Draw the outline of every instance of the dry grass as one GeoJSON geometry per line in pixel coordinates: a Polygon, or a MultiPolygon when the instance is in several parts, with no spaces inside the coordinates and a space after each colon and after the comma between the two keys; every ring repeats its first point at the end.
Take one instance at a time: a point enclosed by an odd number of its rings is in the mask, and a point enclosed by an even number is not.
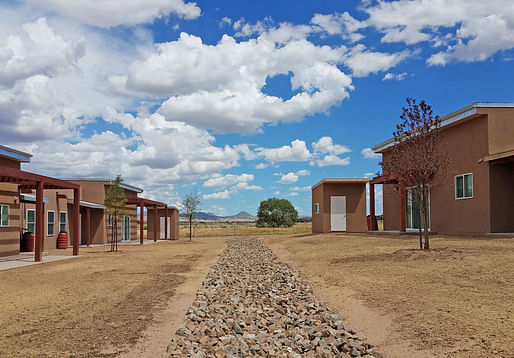
{"type": "MultiPolygon", "coordinates": [[[[205,237],[228,236],[250,236],[273,235],[287,235],[307,233],[312,233],[312,228],[311,223],[298,223],[289,228],[257,228],[254,223],[232,223],[210,222],[204,222],[202,223],[195,223],[193,227],[193,237],[205,237]]],[[[181,221],[179,229],[179,237],[184,238],[189,236],[189,227],[181,221]]]]}
{"type": "Polygon", "coordinates": [[[355,297],[382,314],[389,314],[393,320],[390,341],[401,338],[406,339],[417,349],[426,351],[437,357],[475,358],[489,356],[514,358],[514,239],[440,238],[432,239],[431,245],[435,250],[427,253],[414,250],[418,244],[416,237],[400,237],[394,238],[329,234],[304,236],[268,238],[266,242],[284,259],[296,266],[311,283],[316,292],[344,314],[345,310],[350,304],[343,294],[343,289],[348,288],[357,293],[355,297]]]}
{"type": "Polygon", "coordinates": [[[110,355],[102,353],[106,348],[119,347],[135,343],[151,322],[153,315],[163,309],[179,284],[184,282],[186,274],[199,260],[212,260],[224,245],[226,238],[196,239],[191,243],[175,242],[162,242],[142,246],[122,246],[119,253],[109,253],[106,246],[80,250],[82,257],[74,259],[0,272],[0,357],[104,357],[110,355]]]}

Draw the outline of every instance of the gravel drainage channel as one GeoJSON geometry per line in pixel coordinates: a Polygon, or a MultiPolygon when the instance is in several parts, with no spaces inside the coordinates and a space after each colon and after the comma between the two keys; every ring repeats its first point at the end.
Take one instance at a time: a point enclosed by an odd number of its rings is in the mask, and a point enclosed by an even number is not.
{"type": "Polygon", "coordinates": [[[283,357],[380,357],[379,353],[374,352],[372,346],[364,341],[354,332],[346,327],[342,316],[328,309],[315,297],[309,285],[298,273],[282,262],[258,238],[239,238],[229,241],[219,260],[209,273],[192,305],[186,313],[184,325],[179,328],[168,347],[167,357],[245,357],[250,356],[283,357]]]}

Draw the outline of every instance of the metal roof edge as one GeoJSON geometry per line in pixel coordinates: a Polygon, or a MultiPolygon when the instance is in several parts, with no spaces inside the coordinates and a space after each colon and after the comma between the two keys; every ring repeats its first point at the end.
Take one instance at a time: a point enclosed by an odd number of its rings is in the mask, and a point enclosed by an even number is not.
{"type": "Polygon", "coordinates": [[[0,155],[2,155],[16,160],[22,162],[26,163],[30,162],[30,158],[32,157],[32,154],[26,153],[3,145],[0,145],[0,155]]]}

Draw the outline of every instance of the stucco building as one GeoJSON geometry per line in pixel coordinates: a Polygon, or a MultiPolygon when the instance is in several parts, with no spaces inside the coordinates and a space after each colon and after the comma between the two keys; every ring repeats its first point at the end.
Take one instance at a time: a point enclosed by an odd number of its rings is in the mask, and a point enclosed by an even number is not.
{"type": "MultiPolygon", "coordinates": [[[[514,233],[514,103],[475,103],[441,118],[444,135],[442,143],[450,158],[450,165],[440,185],[429,189],[429,228],[439,233],[514,233]]],[[[409,193],[409,188],[402,188],[394,177],[380,176],[370,180],[370,214],[374,217],[374,185],[383,184],[383,204],[384,230],[394,230],[405,231],[418,229],[419,225],[417,212],[418,206],[409,193]]],[[[395,140],[391,139],[373,147],[374,152],[382,154],[382,161],[386,166],[395,140]]]]}
{"type": "Polygon", "coordinates": [[[366,215],[366,184],[370,180],[366,178],[348,179],[350,178],[338,178],[336,179],[324,179],[312,187],[312,232],[317,233],[340,232],[367,232],[366,215]]]}

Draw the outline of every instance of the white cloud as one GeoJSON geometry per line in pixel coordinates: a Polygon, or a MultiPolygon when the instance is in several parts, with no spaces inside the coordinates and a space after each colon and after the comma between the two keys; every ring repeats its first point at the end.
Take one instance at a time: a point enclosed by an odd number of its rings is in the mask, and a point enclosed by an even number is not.
{"type": "Polygon", "coordinates": [[[284,184],[291,184],[298,181],[300,176],[306,176],[310,175],[310,171],[308,170],[300,170],[296,173],[292,172],[285,174],[276,174],[281,175],[281,179],[277,182],[279,183],[284,184]]]}
{"type": "Polygon", "coordinates": [[[36,5],[43,6],[56,11],[66,16],[71,17],[83,23],[100,27],[107,28],[122,25],[132,25],[151,22],[156,19],[161,18],[166,18],[170,13],[185,19],[195,19],[201,15],[201,9],[193,2],[184,2],[184,0],[153,0],[137,1],[115,0],[92,1],[88,0],[28,0],[36,5]]]}
{"type": "Polygon", "coordinates": [[[312,146],[315,154],[320,153],[327,153],[335,155],[338,155],[346,153],[351,152],[351,149],[345,146],[333,143],[333,138],[326,136],[321,138],[317,141],[312,143],[312,146]]]}
{"type": "Polygon", "coordinates": [[[367,50],[365,45],[359,44],[354,47],[345,55],[344,64],[350,68],[355,77],[364,77],[374,73],[387,70],[395,66],[407,58],[411,53],[410,51],[406,50],[394,53],[390,53],[378,52],[367,50]]]}
{"type": "Polygon", "coordinates": [[[365,149],[364,147],[361,151],[362,156],[367,159],[371,159],[380,158],[381,156],[381,154],[379,153],[375,153],[371,148],[367,147],[365,149]]]}
{"type": "Polygon", "coordinates": [[[296,192],[290,192],[290,193],[283,195],[287,197],[292,197],[297,196],[300,194],[296,192]]]}
{"type": "Polygon", "coordinates": [[[268,165],[264,163],[260,163],[256,165],[255,168],[260,170],[264,169],[268,167],[268,165]]]}
{"type": "Polygon", "coordinates": [[[302,187],[291,187],[290,190],[293,191],[311,191],[311,187],[309,186],[304,186],[302,187]]]}
{"type": "Polygon", "coordinates": [[[353,42],[361,40],[364,36],[356,32],[365,26],[365,25],[351,16],[347,11],[343,13],[325,14],[315,14],[311,20],[311,23],[319,26],[330,35],[341,35],[344,39],[348,39],[353,42]]]}
{"type": "Polygon", "coordinates": [[[272,163],[283,162],[296,162],[307,161],[311,156],[310,150],[309,152],[304,141],[297,139],[292,141],[290,146],[286,145],[278,148],[256,148],[256,152],[262,157],[268,161],[272,163]]]}
{"type": "Polygon", "coordinates": [[[226,187],[240,183],[247,183],[254,180],[254,174],[248,174],[244,173],[240,175],[235,175],[231,174],[223,175],[215,173],[209,179],[203,183],[203,187],[222,187],[222,188],[226,187]]]}
{"type": "Polygon", "coordinates": [[[394,80],[401,81],[405,79],[408,74],[407,72],[404,72],[402,73],[397,74],[393,73],[386,73],[383,78],[382,80],[385,81],[390,80],[394,80]]]}
{"type": "Polygon", "coordinates": [[[205,200],[216,199],[228,199],[230,198],[230,194],[228,190],[223,190],[225,191],[209,194],[205,194],[201,197],[205,200]]]}
{"type": "Polygon", "coordinates": [[[239,190],[243,190],[260,191],[265,190],[260,186],[254,185],[250,185],[246,182],[240,182],[230,189],[232,190],[230,191],[235,192],[239,190]]]}
{"type": "Polygon", "coordinates": [[[315,165],[319,167],[332,166],[345,166],[350,164],[350,159],[349,157],[341,158],[335,155],[329,154],[324,156],[320,159],[316,159],[310,162],[309,165],[313,166],[315,165]]]}
{"type": "Polygon", "coordinates": [[[232,24],[232,19],[228,17],[224,17],[220,20],[219,24],[221,28],[222,27],[226,25],[231,26],[232,24]]]}

